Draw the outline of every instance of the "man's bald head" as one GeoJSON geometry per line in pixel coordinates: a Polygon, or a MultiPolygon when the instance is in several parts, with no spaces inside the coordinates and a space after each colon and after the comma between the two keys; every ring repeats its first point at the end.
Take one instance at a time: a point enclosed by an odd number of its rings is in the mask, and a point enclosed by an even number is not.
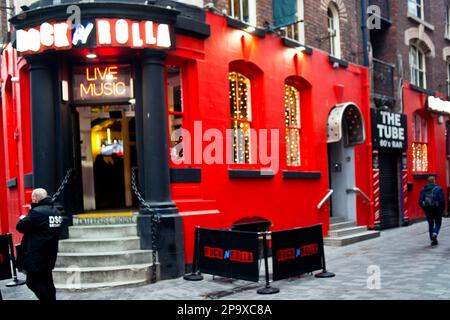
{"type": "Polygon", "coordinates": [[[38,189],[34,189],[32,193],[32,203],[37,203],[46,198],[47,196],[48,198],[48,194],[46,190],[42,188],[36,188],[38,189]]]}
{"type": "Polygon", "coordinates": [[[436,177],[434,176],[429,176],[428,179],[428,183],[435,184],[436,182],[436,177]]]}

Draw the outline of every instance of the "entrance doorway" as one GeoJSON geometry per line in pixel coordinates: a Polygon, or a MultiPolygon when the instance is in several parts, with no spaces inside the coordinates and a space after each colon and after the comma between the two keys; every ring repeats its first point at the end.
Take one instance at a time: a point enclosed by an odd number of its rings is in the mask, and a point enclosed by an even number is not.
{"type": "Polygon", "coordinates": [[[137,153],[135,119],[134,107],[130,105],[104,105],[100,106],[85,106],[76,108],[79,120],[80,148],[83,196],[83,205],[84,211],[103,210],[111,210],[137,207],[137,200],[132,191],[131,183],[133,167],[137,166],[137,153]]]}
{"type": "Polygon", "coordinates": [[[399,194],[399,158],[396,152],[380,151],[379,156],[380,184],[380,213],[381,229],[385,229],[398,227],[400,225],[399,194]]]}
{"type": "Polygon", "coordinates": [[[333,191],[331,199],[330,211],[331,217],[341,217],[348,221],[356,221],[357,215],[356,198],[358,193],[367,196],[356,186],[355,167],[355,145],[363,144],[365,140],[364,123],[360,109],[354,103],[345,103],[336,106],[331,110],[328,118],[327,129],[329,180],[330,189],[333,191]]]}

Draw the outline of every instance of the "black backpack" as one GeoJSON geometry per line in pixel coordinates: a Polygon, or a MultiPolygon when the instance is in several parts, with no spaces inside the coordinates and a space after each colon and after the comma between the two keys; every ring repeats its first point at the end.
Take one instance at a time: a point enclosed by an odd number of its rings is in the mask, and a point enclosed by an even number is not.
{"type": "Polygon", "coordinates": [[[436,185],[435,187],[424,192],[424,199],[422,203],[424,208],[428,208],[430,209],[439,207],[439,202],[435,196],[434,190],[438,188],[436,185]]]}

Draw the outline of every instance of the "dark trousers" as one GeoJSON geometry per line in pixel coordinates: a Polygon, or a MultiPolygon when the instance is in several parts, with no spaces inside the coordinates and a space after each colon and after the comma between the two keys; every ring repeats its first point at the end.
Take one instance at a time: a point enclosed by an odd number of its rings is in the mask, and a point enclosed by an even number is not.
{"type": "Polygon", "coordinates": [[[439,234],[442,223],[442,214],[440,213],[426,213],[426,217],[429,225],[429,231],[430,239],[431,239],[433,234],[439,235],[437,234],[439,234]]]}
{"type": "Polygon", "coordinates": [[[29,289],[34,292],[38,299],[44,301],[56,301],[56,291],[53,280],[52,271],[47,272],[27,272],[27,278],[26,283],[29,289]]]}

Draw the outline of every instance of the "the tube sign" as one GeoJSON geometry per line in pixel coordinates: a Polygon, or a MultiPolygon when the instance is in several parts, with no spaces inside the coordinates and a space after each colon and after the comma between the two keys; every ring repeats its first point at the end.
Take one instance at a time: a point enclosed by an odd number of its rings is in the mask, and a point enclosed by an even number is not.
{"type": "Polygon", "coordinates": [[[405,151],[407,148],[407,123],[406,116],[402,114],[390,112],[386,110],[378,110],[372,109],[372,124],[373,146],[374,149],[378,149],[382,148],[402,150],[405,151]]]}
{"type": "Polygon", "coordinates": [[[130,66],[128,65],[109,64],[111,65],[94,65],[78,66],[73,68],[73,101],[90,101],[103,100],[108,101],[132,99],[132,94],[130,66]]]}
{"type": "Polygon", "coordinates": [[[46,22],[34,28],[16,30],[16,48],[19,53],[24,54],[33,54],[52,49],[55,50],[65,50],[77,47],[82,47],[95,41],[95,47],[120,47],[143,48],[157,48],[166,49],[172,46],[171,34],[169,25],[165,24],[159,24],[149,20],[139,21],[133,21],[126,19],[96,19],[95,22],[89,22],[82,24],[71,30],[67,22],[46,22]]]}

